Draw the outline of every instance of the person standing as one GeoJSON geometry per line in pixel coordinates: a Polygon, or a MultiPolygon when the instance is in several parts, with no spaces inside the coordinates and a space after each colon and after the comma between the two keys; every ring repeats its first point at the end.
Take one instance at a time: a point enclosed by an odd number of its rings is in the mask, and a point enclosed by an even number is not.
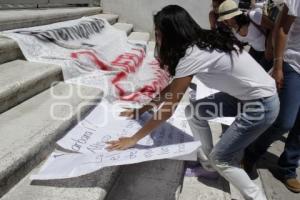
{"type": "Polygon", "coordinates": [[[231,28],[235,36],[242,42],[251,46],[249,53],[257,62],[261,64],[263,68],[267,71],[272,67],[272,59],[273,55],[272,50],[272,35],[273,23],[267,16],[263,15],[263,12],[261,8],[257,8],[248,12],[244,13],[239,9],[237,4],[232,0],[225,0],[219,7],[219,16],[218,21],[220,21],[227,25],[230,29],[231,28]]]}
{"type": "Polygon", "coordinates": [[[288,189],[294,192],[300,193],[300,182],[297,178],[296,171],[300,157],[300,0],[285,0],[285,4],[275,28],[275,34],[274,69],[272,74],[276,82],[280,98],[280,112],[278,117],[273,125],[251,145],[247,149],[245,152],[245,162],[244,160],[245,170],[250,174],[255,175],[256,170],[255,165],[261,155],[266,152],[271,143],[278,139],[285,133],[289,132],[288,136],[285,143],[285,148],[278,161],[279,169],[279,177],[288,189]]]}

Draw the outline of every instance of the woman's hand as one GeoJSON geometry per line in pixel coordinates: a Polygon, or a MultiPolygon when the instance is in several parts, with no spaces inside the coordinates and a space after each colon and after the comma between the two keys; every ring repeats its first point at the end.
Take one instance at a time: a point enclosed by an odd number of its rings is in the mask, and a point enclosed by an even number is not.
{"type": "Polygon", "coordinates": [[[273,58],[273,49],[271,48],[272,49],[267,49],[264,53],[265,58],[267,61],[271,61],[273,58]]]}
{"type": "Polygon", "coordinates": [[[279,90],[283,87],[284,79],[283,71],[282,68],[278,68],[274,67],[274,69],[272,73],[272,77],[275,79],[277,88],[279,90]]]}
{"type": "Polygon", "coordinates": [[[122,138],[118,138],[120,139],[115,141],[110,141],[105,144],[107,144],[111,145],[106,148],[108,151],[119,150],[125,150],[134,146],[135,146],[138,141],[138,140],[134,139],[136,138],[130,137],[120,137],[122,138]]]}
{"type": "Polygon", "coordinates": [[[130,119],[136,119],[138,110],[134,109],[128,109],[120,113],[120,116],[129,118],[130,119]]]}

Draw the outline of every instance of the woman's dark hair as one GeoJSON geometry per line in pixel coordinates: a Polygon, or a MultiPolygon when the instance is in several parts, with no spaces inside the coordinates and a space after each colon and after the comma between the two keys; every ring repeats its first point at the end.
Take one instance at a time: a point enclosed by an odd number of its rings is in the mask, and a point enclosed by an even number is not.
{"type": "Polygon", "coordinates": [[[238,30],[236,31],[239,31],[243,26],[247,26],[249,25],[251,21],[248,15],[244,14],[240,14],[242,15],[235,16],[234,19],[235,19],[238,26],[238,30]]]}
{"type": "Polygon", "coordinates": [[[234,51],[237,53],[243,51],[243,44],[236,39],[230,31],[220,32],[216,30],[205,30],[200,27],[189,14],[186,10],[179,6],[175,5],[169,5],[164,8],[160,11],[154,16],[154,23],[156,31],[159,31],[161,35],[161,43],[160,47],[157,47],[159,63],[162,68],[168,67],[168,70],[171,76],[174,76],[176,72],[176,68],[181,58],[184,57],[188,48],[197,45],[199,49],[203,49],[211,51],[216,50],[221,52],[225,52],[230,54],[234,51]]]}

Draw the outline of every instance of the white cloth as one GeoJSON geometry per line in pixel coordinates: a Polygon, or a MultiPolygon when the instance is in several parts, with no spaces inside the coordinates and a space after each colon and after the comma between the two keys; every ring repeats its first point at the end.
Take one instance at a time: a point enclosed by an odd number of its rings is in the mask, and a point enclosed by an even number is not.
{"type": "Polygon", "coordinates": [[[249,12],[248,14],[252,21],[254,21],[256,24],[261,25],[262,18],[263,14],[263,12],[261,8],[256,8],[256,9],[249,11],[249,12]]]}
{"type": "Polygon", "coordinates": [[[181,101],[170,119],[166,122],[162,124],[148,135],[139,141],[135,147],[122,151],[116,151],[108,152],[106,149],[107,145],[107,141],[115,140],[121,137],[130,137],[143,127],[152,117],[150,113],[145,113],[137,120],[131,120],[119,116],[120,112],[125,110],[123,107],[130,107],[131,103],[121,103],[115,102],[111,103],[104,99],[90,113],[75,126],[61,139],[56,143],[63,150],[67,150],[74,153],[58,152],[54,152],[51,154],[38,173],[31,176],[30,179],[35,180],[60,179],[78,177],[101,169],[110,166],[138,163],[146,161],[170,158],[174,159],[195,161],[197,154],[196,150],[201,146],[201,141],[195,141],[189,125],[185,116],[185,109],[188,104],[181,101]]]}
{"type": "Polygon", "coordinates": [[[185,77],[187,76],[194,75],[208,87],[224,92],[241,100],[251,100],[276,95],[276,89],[275,82],[248,53],[244,51],[238,55],[233,52],[231,57],[228,53],[215,51],[209,52],[211,51],[202,50],[195,46],[188,49],[185,56],[180,60],[176,70],[175,78],[185,77]]]}
{"type": "MultiPolygon", "coordinates": [[[[259,29],[258,29],[256,25],[255,25],[251,22],[248,27],[248,32],[246,36],[242,36],[239,34],[235,32],[234,33],[238,40],[243,41],[241,42],[247,43],[257,51],[265,51],[265,42],[266,38],[264,33],[259,29]]],[[[255,9],[250,11],[248,15],[249,15],[250,19],[258,25],[262,25],[261,24],[263,13],[261,8],[257,8],[255,9]]]]}
{"type": "Polygon", "coordinates": [[[153,54],[146,53],[146,42],[136,41],[128,39],[125,32],[117,29],[109,24],[106,20],[99,17],[90,16],[74,20],[56,23],[42,26],[6,31],[0,33],[15,40],[18,44],[24,55],[28,61],[44,63],[57,65],[62,67],[64,79],[67,83],[79,84],[99,88],[103,91],[105,96],[110,96],[111,98],[142,103],[148,102],[160,91],[168,85],[169,81],[168,73],[160,68],[159,63],[155,60],[153,54]]]}
{"type": "Polygon", "coordinates": [[[295,21],[290,29],[287,44],[286,46],[284,60],[289,63],[294,70],[299,73],[300,73],[300,1],[298,0],[285,0],[285,3],[289,10],[288,14],[296,17],[295,21]]]}

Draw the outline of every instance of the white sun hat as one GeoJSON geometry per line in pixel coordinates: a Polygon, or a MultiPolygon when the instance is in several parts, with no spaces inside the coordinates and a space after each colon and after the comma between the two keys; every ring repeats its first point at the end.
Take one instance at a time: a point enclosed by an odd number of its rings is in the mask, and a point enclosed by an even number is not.
{"type": "Polygon", "coordinates": [[[239,15],[243,14],[243,13],[238,7],[237,3],[235,1],[231,0],[226,0],[219,6],[218,10],[218,14],[219,16],[218,21],[222,21],[227,20],[239,15]]]}

